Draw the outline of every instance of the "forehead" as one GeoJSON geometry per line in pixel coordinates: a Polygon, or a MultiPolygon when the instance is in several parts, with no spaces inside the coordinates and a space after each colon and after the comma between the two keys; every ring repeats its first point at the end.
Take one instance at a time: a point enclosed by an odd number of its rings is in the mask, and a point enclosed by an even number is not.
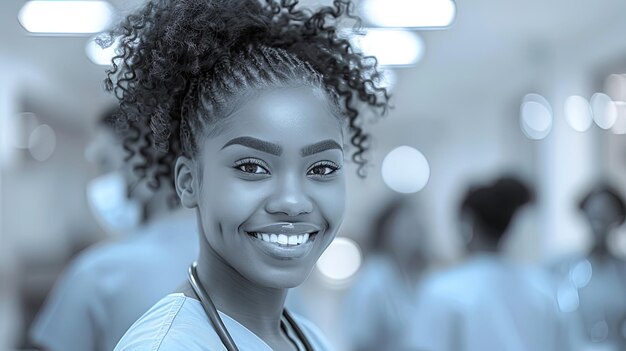
{"type": "Polygon", "coordinates": [[[324,95],[317,89],[306,87],[280,88],[260,92],[250,99],[241,103],[237,110],[225,119],[216,132],[208,138],[218,141],[222,141],[241,136],[249,136],[284,145],[288,148],[292,146],[310,144],[321,140],[332,139],[342,144],[342,124],[340,119],[332,112],[330,103],[324,95]]]}

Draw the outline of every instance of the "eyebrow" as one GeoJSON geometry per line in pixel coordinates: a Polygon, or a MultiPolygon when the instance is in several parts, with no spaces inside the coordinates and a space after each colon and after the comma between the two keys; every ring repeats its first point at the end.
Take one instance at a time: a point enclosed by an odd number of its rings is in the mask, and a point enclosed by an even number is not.
{"type": "Polygon", "coordinates": [[[335,141],[331,139],[330,139],[312,144],[301,149],[301,155],[304,157],[308,156],[328,150],[333,149],[337,149],[343,151],[343,148],[335,141]]]}
{"type": "MultiPolygon", "coordinates": [[[[282,154],[282,147],[279,145],[253,137],[245,136],[235,138],[227,142],[222,148],[223,149],[232,145],[240,145],[258,150],[272,155],[279,156],[282,154]]],[[[337,149],[343,152],[343,149],[339,143],[331,139],[327,139],[304,147],[301,150],[301,156],[304,157],[332,149],[337,149]]]]}
{"type": "Polygon", "coordinates": [[[229,146],[234,145],[240,145],[258,150],[267,153],[277,156],[279,156],[282,154],[282,150],[281,146],[276,144],[259,139],[252,137],[245,136],[235,138],[226,143],[222,148],[223,149],[229,146]]]}

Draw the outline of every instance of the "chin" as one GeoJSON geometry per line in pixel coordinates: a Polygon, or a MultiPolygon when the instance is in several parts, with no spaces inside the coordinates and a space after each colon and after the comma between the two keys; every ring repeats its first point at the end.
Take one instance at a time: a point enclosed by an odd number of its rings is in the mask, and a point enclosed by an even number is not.
{"type": "Polygon", "coordinates": [[[305,269],[301,268],[293,269],[271,269],[267,270],[267,274],[255,274],[254,277],[249,277],[250,280],[255,282],[259,285],[265,287],[277,289],[285,289],[297,287],[303,283],[308,277],[312,269],[312,267],[305,269]]]}

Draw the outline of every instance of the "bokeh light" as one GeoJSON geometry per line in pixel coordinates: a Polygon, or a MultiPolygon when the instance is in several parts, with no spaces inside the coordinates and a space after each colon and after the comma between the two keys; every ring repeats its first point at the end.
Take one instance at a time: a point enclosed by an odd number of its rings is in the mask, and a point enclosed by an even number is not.
{"type": "Polygon", "coordinates": [[[335,282],[342,282],[352,277],[360,268],[362,260],[361,250],[356,242],[348,238],[342,237],[336,237],[333,241],[321,256],[316,265],[320,273],[325,277],[335,282]]]}
{"type": "Polygon", "coordinates": [[[34,33],[68,34],[95,33],[105,30],[109,25],[114,15],[114,11],[111,5],[105,1],[28,1],[21,9],[18,15],[18,19],[21,25],[28,31],[34,33]]]}
{"type": "Polygon", "coordinates": [[[100,65],[106,66],[111,65],[111,61],[115,54],[116,45],[111,45],[110,47],[104,48],[97,44],[94,37],[87,41],[85,48],[85,52],[89,59],[95,64],[100,65]]]}
{"type": "Polygon", "coordinates": [[[347,32],[353,45],[367,56],[375,56],[381,66],[406,66],[415,65],[422,57],[424,53],[424,43],[420,36],[415,32],[405,30],[393,29],[384,29],[368,28],[359,33],[347,32]]]}
{"type": "Polygon", "coordinates": [[[450,0],[365,0],[362,4],[363,17],[374,25],[381,27],[437,28],[449,26],[454,20],[456,12],[456,5],[454,1],[450,0]]]}
{"type": "Polygon", "coordinates": [[[56,135],[54,131],[50,126],[46,124],[42,124],[35,129],[30,135],[28,142],[28,147],[29,151],[33,158],[39,161],[44,161],[48,159],[53,153],[56,147],[56,135]]]}
{"type": "Polygon", "coordinates": [[[615,106],[617,110],[616,120],[611,129],[612,133],[621,135],[626,134],[626,102],[618,101],[614,101],[615,106]]]}
{"type": "Polygon", "coordinates": [[[383,180],[388,187],[397,192],[402,193],[414,193],[423,189],[427,184],[430,177],[430,167],[426,158],[421,152],[414,148],[409,146],[401,146],[396,148],[387,154],[383,161],[381,170],[383,180]]]}
{"type": "Polygon", "coordinates": [[[609,334],[609,327],[605,320],[599,320],[592,325],[589,331],[591,341],[597,343],[606,340],[609,334]]]}
{"type": "Polygon", "coordinates": [[[570,272],[570,278],[575,287],[579,289],[584,288],[590,281],[592,277],[593,272],[591,263],[586,259],[582,259],[574,264],[570,272]]]}
{"type": "Polygon", "coordinates": [[[540,140],[546,137],[552,129],[553,119],[552,109],[548,101],[542,96],[538,94],[527,94],[523,99],[520,110],[520,122],[522,130],[529,139],[536,140],[540,140]]]}
{"type": "Polygon", "coordinates": [[[576,131],[581,132],[587,131],[593,123],[593,118],[591,108],[588,101],[584,97],[578,96],[569,96],[565,102],[564,111],[566,120],[571,127],[576,131]]]}
{"type": "Polygon", "coordinates": [[[616,104],[613,101],[608,95],[601,93],[595,93],[592,97],[590,101],[591,106],[593,113],[593,118],[596,124],[601,128],[606,130],[611,129],[616,122],[617,121],[618,113],[616,104]]]}

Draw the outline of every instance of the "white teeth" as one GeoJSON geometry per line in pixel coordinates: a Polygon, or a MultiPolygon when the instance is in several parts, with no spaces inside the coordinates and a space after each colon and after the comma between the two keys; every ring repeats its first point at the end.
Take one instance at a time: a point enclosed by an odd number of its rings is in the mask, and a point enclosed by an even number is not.
{"type": "Polygon", "coordinates": [[[310,238],[310,234],[308,233],[297,235],[273,234],[269,233],[254,233],[255,237],[266,242],[273,243],[281,245],[285,245],[294,246],[303,244],[307,242],[310,238]]]}
{"type": "Polygon", "coordinates": [[[288,240],[288,244],[291,245],[297,245],[298,243],[298,239],[296,235],[291,235],[293,236],[289,236],[288,240]]]}
{"type": "Polygon", "coordinates": [[[280,234],[279,233],[277,242],[282,245],[287,245],[288,243],[288,238],[287,236],[283,234],[280,234]]]}

